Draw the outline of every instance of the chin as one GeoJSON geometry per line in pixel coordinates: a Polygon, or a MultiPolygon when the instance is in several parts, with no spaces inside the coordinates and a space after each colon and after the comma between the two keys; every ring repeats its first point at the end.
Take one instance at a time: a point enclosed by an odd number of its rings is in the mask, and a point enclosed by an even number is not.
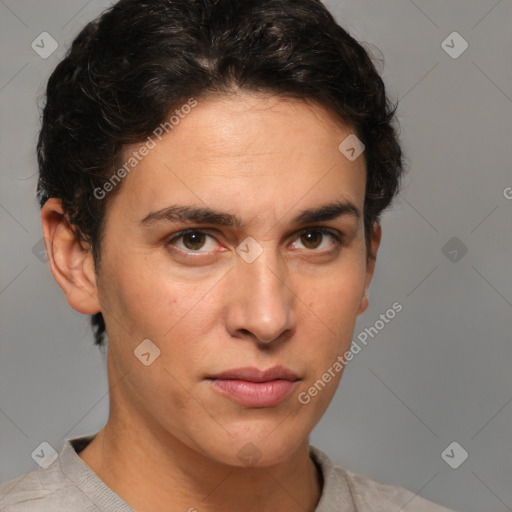
{"type": "Polygon", "coordinates": [[[268,467],[280,464],[288,460],[302,444],[308,442],[308,438],[294,438],[290,435],[276,429],[273,433],[269,435],[270,430],[259,434],[234,436],[221,446],[217,445],[205,450],[211,459],[230,466],[259,468],[268,467]]]}

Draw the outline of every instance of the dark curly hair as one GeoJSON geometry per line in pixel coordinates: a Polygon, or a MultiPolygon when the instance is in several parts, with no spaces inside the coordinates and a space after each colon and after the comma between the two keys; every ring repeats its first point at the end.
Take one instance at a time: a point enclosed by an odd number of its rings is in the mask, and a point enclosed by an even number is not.
{"type": "MultiPolygon", "coordinates": [[[[398,191],[403,168],[402,154],[395,127],[395,106],[387,98],[384,84],[366,50],[339,25],[320,0],[121,0],[83,28],[49,79],[37,149],[39,172],[37,195],[41,208],[50,197],[61,198],[64,211],[79,240],[90,244],[97,273],[100,265],[100,249],[107,200],[98,199],[94,191],[106,183],[120,163],[123,149],[129,144],[143,141],[167,118],[170,112],[190,99],[213,94],[227,94],[235,90],[262,92],[314,102],[327,108],[354,129],[366,148],[367,175],[364,217],[366,237],[398,191]]],[[[103,346],[106,332],[102,313],[91,316],[96,345],[103,346]]],[[[109,198],[120,191],[120,184],[110,192],[109,198]]]]}

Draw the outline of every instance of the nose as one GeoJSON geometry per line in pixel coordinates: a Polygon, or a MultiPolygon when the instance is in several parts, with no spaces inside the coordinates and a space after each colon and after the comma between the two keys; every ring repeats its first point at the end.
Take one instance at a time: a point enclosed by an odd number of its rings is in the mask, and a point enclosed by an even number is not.
{"type": "Polygon", "coordinates": [[[242,258],[238,258],[235,269],[231,273],[230,290],[231,290],[227,314],[227,328],[231,335],[235,337],[252,339],[258,343],[267,345],[291,336],[296,328],[296,318],[295,305],[297,298],[288,282],[288,271],[284,262],[269,248],[265,248],[260,256],[250,264],[242,258]]]}

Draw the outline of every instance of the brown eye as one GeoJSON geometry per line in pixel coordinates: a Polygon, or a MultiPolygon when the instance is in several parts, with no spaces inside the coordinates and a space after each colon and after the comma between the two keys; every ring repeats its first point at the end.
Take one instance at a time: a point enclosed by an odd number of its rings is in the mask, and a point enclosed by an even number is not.
{"type": "Polygon", "coordinates": [[[183,235],[183,244],[187,249],[192,250],[196,250],[201,249],[205,242],[205,234],[200,232],[191,232],[183,235]]]}
{"type": "Polygon", "coordinates": [[[167,246],[171,246],[184,253],[188,252],[192,253],[205,254],[214,250],[218,247],[214,237],[206,232],[199,230],[194,230],[190,230],[181,232],[176,234],[166,242],[167,246]]]}
{"type": "Polygon", "coordinates": [[[315,249],[322,243],[323,233],[316,231],[309,231],[301,235],[301,240],[306,248],[311,249],[315,249]]]}
{"type": "Polygon", "coordinates": [[[297,240],[299,241],[303,248],[315,252],[324,252],[338,248],[344,245],[344,240],[343,235],[339,231],[323,228],[318,228],[314,229],[310,228],[304,230],[298,234],[297,240]]]}

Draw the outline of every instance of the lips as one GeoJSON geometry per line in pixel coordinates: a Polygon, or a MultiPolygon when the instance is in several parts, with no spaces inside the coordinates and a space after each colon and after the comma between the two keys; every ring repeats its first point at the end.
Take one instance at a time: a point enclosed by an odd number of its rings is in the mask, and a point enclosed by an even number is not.
{"type": "Polygon", "coordinates": [[[300,379],[294,372],[281,366],[276,366],[266,370],[248,367],[228,370],[207,378],[211,383],[212,389],[244,406],[258,408],[276,406],[287,398],[297,387],[300,379]]]}
{"type": "Polygon", "coordinates": [[[210,377],[214,379],[235,380],[242,380],[252,382],[269,382],[275,380],[281,380],[294,381],[299,380],[299,377],[290,370],[281,366],[276,366],[263,371],[256,368],[248,367],[229,370],[210,377]]]}

